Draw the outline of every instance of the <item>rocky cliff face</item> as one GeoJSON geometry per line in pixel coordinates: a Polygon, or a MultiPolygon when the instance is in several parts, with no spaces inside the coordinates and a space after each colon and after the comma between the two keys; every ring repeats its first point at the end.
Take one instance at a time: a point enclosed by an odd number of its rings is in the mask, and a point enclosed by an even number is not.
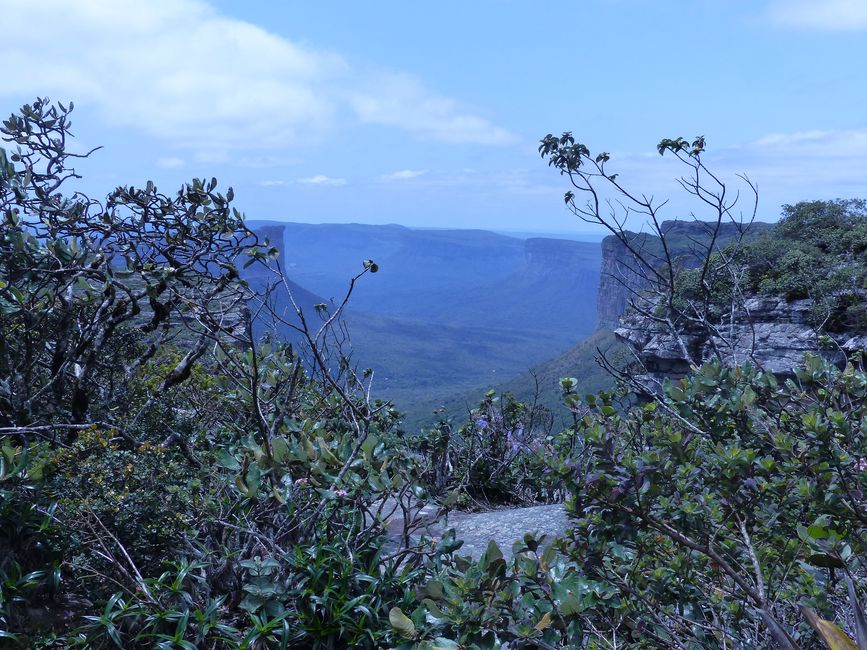
{"type": "Polygon", "coordinates": [[[630,287],[637,290],[642,284],[642,279],[639,274],[635,272],[631,257],[625,246],[615,236],[609,236],[602,240],[602,256],[599,286],[597,297],[597,311],[598,327],[613,330],[619,326],[620,319],[626,311],[630,294],[630,287]]]}
{"type": "MultiPolygon", "coordinates": [[[[681,335],[681,340],[692,359],[706,361],[714,358],[716,349],[727,360],[736,363],[749,362],[779,376],[791,375],[793,368],[800,365],[808,352],[818,353],[835,363],[844,363],[848,354],[867,348],[867,336],[862,333],[819,333],[811,324],[812,301],[807,299],[790,301],[775,297],[763,297],[746,300],[742,314],[726,327],[722,337],[687,331],[681,335]]],[[[634,313],[628,313],[615,331],[618,338],[629,345],[643,362],[648,372],[642,379],[680,378],[689,371],[689,364],[677,339],[657,323],[634,313]]]]}
{"type": "MultiPolygon", "coordinates": [[[[644,279],[640,272],[641,264],[634,259],[624,244],[613,234],[602,240],[601,276],[597,301],[598,326],[609,329],[616,329],[634,291],[644,287],[644,279]]],[[[685,268],[692,268],[700,262],[695,252],[697,242],[706,241],[711,235],[712,223],[697,221],[666,221],[661,224],[661,231],[665,233],[670,252],[685,268]]],[[[644,233],[626,232],[635,248],[646,252],[651,256],[661,256],[662,248],[658,237],[644,233]]],[[[740,231],[734,224],[723,224],[717,234],[717,246],[722,247],[735,240],[740,231]]],[[[774,225],[763,222],[755,222],[749,227],[745,240],[753,239],[774,225]]]]}
{"type": "MultiPolygon", "coordinates": [[[[712,336],[705,332],[686,330],[679,340],[657,322],[627,310],[630,288],[637,291],[642,285],[641,277],[631,269],[635,267],[625,246],[613,236],[603,240],[602,276],[598,298],[599,326],[614,329],[617,338],[630,346],[644,364],[649,374],[639,379],[660,380],[666,377],[679,378],[689,372],[689,358],[702,362],[714,358],[718,352],[727,361],[738,363],[749,361],[765,370],[781,376],[790,375],[793,368],[801,364],[807,352],[817,352],[835,363],[844,363],[848,354],[867,348],[867,335],[863,332],[819,332],[814,328],[811,316],[813,302],[808,299],[786,301],[783,297],[752,297],[745,302],[739,314],[726,325],[720,336],[712,336]]],[[[694,238],[701,233],[682,231],[676,234],[694,238]]],[[[759,231],[769,228],[769,224],[759,224],[759,231]]],[[[682,258],[686,266],[691,266],[689,258],[682,258]]],[[[696,228],[690,224],[687,230],[696,228]]]]}

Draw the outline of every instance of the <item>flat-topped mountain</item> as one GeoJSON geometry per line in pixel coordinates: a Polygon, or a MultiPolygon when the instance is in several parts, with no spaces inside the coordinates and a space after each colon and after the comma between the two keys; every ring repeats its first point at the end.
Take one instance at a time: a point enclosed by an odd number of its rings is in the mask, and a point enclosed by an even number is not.
{"type": "Polygon", "coordinates": [[[342,299],[350,278],[361,270],[363,259],[375,260],[380,270],[365,277],[356,285],[346,316],[356,361],[363,367],[374,368],[377,394],[395,400],[401,408],[471,389],[493,386],[571,348],[594,331],[601,253],[599,243],[547,238],[523,239],[481,230],[425,230],[393,225],[317,224],[250,222],[258,229],[267,226],[270,238],[282,227],[281,263],[288,277],[310,295],[321,296],[323,302],[342,299]]]}
{"type": "Polygon", "coordinates": [[[543,334],[555,342],[552,355],[592,333],[596,326],[595,296],[598,288],[601,253],[598,243],[546,238],[521,239],[481,230],[422,230],[393,225],[377,226],[354,224],[314,224],[284,223],[285,269],[295,282],[326,298],[339,298],[345,292],[349,278],[360,270],[363,259],[374,259],[380,271],[357,285],[351,304],[352,310],[454,326],[516,330],[543,334]]]}

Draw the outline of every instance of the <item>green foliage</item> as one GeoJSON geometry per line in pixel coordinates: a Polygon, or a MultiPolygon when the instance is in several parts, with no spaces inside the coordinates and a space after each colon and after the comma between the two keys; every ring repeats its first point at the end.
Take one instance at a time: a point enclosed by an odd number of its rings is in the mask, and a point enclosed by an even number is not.
{"type": "Polygon", "coordinates": [[[296,639],[339,639],[349,647],[380,647],[390,639],[389,629],[384,624],[384,614],[390,607],[410,603],[412,589],[422,572],[408,567],[387,567],[385,575],[381,573],[383,552],[382,546],[371,545],[360,548],[359,553],[347,554],[344,546],[324,543],[307,549],[297,548],[287,559],[295,577],[290,626],[296,639]]]}
{"type": "Polygon", "coordinates": [[[795,382],[780,386],[772,376],[745,369],[705,365],[693,378],[669,386],[662,410],[654,402],[624,418],[599,412],[584,419],[583,428],[588,462],[580,464],[571,476],[573,495],[569,505],[577,520],[571,552],[596,561],[585,565],[591,576],[618,587],[624,606],[652,628],[670,629],[673,620],[695,621],[688,636],[706,647],[716,647],[724,636],[744,644],[747,639],[736,633],[762,619],[761,610],[770,608],[799,635],[808,634],[793,608],[799,600],[829,612],[835,583],[824,568],[831,560],[860,573],[864,550],[863,496],[867,451],[867,436],[863,426],[867,376],[850,368],[841,373],[812,357],[795,382]]]}
{"type": "Polygon", "coordinates": [[[410,445],[420,451],[424,465],[422,479],[432,494],[443,495],[447,492],[465,506],[473,503],[485,506],[510,503],[554,502],[562,497],[556,480],[545,461],[548,456],[557,454],[561,446],[570,444],[569,433],[559,436],[551,435],[551,419],[546,409],[518,401],[510,393],[499,397],[490,390],[477,408],[472,410],[467,421],[455,432],[448,421],[444,421],[418,439],[409,439],[410,445]]]}
{"type": "MultiPolygon", "coordinates": [[[[867,326],[864,309],[864,291],[867,287],[867,208],[863,200],[837,200],[832,201],[813,201],[784,206],[782,218],[774,228],[763,233],[754,240],[734,247],[725,248],[713,258],[711,267],[717,271],[706,277],[714,303],[710,309],[726,309],[731,302],[732,282],[723,261],[727,258],[743,269],[743,279],[738,290],[748,295],[782,296],[789,300],[808,298],[812,300],[812,322],[830,332],[862,330],[867,326]]],[[[705,288],[699,285],[699,271],[683,271],[675,301],[696,300],[705,288]]]]}
{"type": "Polygon", "coordinates": [[[60,576],[58,566],[59,557],[47,541],[54,531],[51,524],[52,504],[43,510],[34,497],[36,489],[35,481],[41,472],[41,466],[35,462],[27,449],[16,445],[10,438],[0,438],[0,638],[15,639],[21,636],[11,631],[18,628],[27,608],[38,607],[57,588],[60,576]]]}
{"type": "Polygon", "coordinates": [[[426,584],[410,617],[417,629],[414,636],[419,648],[446,648],[459,647],[493,649],[507,646],[512,648],[565,647],[604,647],[593,642],[587,626],[581,619],[582,614],[616,597],[616,590],[585,576],[581,565],[549,546],[542,552],[542,540],[527,534],[523,541],[514,544],[512,560],[507,561],[498,547],[492,543],[477,562],[460,561],[444,563],[439,574],[426,584]]]}
{"type": "Polygon", "coordinates": [[[172,556],[210,509],[209,494],[216,490],[208,475],[191,465],[178,451],[145,441],[134,449],[114,432],[95,429],[82,432],[71,446],[54,451],[48,456],[42,489],[46,499],[58,504],[54,516],[63,529],[70,532],[65,542],[69,562],[90,567],[102,565],[93,554],[93,536],[105,526],[123,547],[137,559],[140,570],[152,575],[160,570],[165,559],[172,556]]]}
{"type": "MultiPolygon", "coordinates": [[[[684,380],[668,383],[659,399],[627,408],[612,392],[582,398],[579,378],[558,383],[571,420],[558,434],[541,406],[491,392],[457,431],[446,422],[423,438],[400,438],[390,404],[369,399],[369,387],[343,355],[327,359],[319,341],[335,333],[299,330],[308,346],[302,353],[279,340],[257,340],[201,316],[235,277],[233,256],[220,276],[190,272],[200,291],[170,293],[179,268],[137,258],[141,239],[123,249],[132,259],[105,266],[80,244],[103,231],[87,202],[38,204],[46,179],[2,154],[0,160],[4,224],[0,268],[0,424],[10,436],[0,439],[0,636],[4,645],[41,648],[424,648],[753,648],[864,644],[867,627],[859,603],[867,582],[867,374],[854,362],[840,370],[813,356],[785,383],[752,368],[705,364],[684,380]],[[508,557],[494,544],[476,561],[456,555],[461,543],[452,530],[435,542],[413,534],[422,522],[388,515],[416,507],[430,495],[492,503],[566,500],[573,529],[551,544],[527,534],[508,557]],[[125,288],[150,305],[155,321],[136,321],[118,296],[125,288]],[[93,349],[77,340],[76,318],[96,323],[103,343],[93,349]],[[46,232],[34,237],[18,214],[40,214],[47,209],[46,232]],[[74,285],[64,265],[74,262],[87,286],[74,285]],[[184,324],[161,316],[163,308],[185,313],[184,324]],[[133,287],[122,282],[130,267],[139,280],[133,287]],[[112,423],[81,423],[92,412],[112,423]]],[[[759,241],[740,258],[758,290],[808,290],[851,319],[864,319],[856,288],[836,284],[865,251],[862,203],[795,205],[779,228],[783,239],[759,241]],[[766,254],[776,266],[760,266],[766,254]]],[[[158,207],[173,225],[150,243],[203,244],[209,263],[218,239],[246,231],[212,183],[193,182],[174,200],[147,190],[122,189],[112,200],[140,211],[158,207]]],[[[22,148],[31,143],[31,127],[65,134],[64,114],[38,105],[4,126],[22,148]]],[[[546,139],[546,153],[565,174],[588,162],[589,151],[566,134],[546,139]]],[[[697,160],[705,146],[701,139],[662,141],[660,151],[697,160]]],[[[114,237],[132,236],[124,223],[110,220],[114,237]]],[[[687,270],[681,286],[702,291],[687,270]]]]}
{"type": "Polygon", "coordinates": [[[164,194],[150,181],[142,188],[120,186],[98,201],[69,186],[79,177],[71,167],[76,158],[88,157],[67,151],[72,107],[39,98],[2,122],[0,137],[15,150],[0,157],[0,331],[0,424],[23,427],[59,423],[83,423],[110,416],[121,404],[135,369],[150,359],[172,333],[174,339],[192,343],[179,365],[169,369],[160,382],[160,392],[185,381],[208,341],[243,322],[243,314],[236,308],[247,292],[236,264],[266,259],[272,254],[244,224],[243,216],[231,206],[234,191],[217,192],[217,180],[194,179],[173,195],[164,194]],[[133,345],[124,345],[122,333],[135,329],[133,345]]]}
{"type": "MultiPolygon", "coordinates": [[[[267,260],[270,255],[231,207],[232,193],[218,194],[215,181],[194,181],[171,198],[148,183],[144,189],[118,188],[100,205],[77,193],[66,201],[59,192],[64,167],[69,108],[39,101],[4,123],[3,136],[21,146],[13,157],[0,156],[0,330],[0,427],[11,436],[0,441],[0,620],[3,639],[24,647],[161,648],[381,647],[391,639],[387,612],[405,602],[430,550],[408,536],[386,545],[384,511],[395,498],[418,499],[409,489],[415,462],[393,444],[397,414],[388,403],[372,402],[344,355],[328,356],[334,334],[327,322],[319,333],[304,332],[313,371],[290,344],[253,338],[249,302],[259,297],[262,311],[270,305],[240,278],[236,262],[267,260]]],[[[379,270],[367,260],[358,276],[379,270]]]]}
{"type": "Polygon", "coordinates": [[[493,546],[477,563],[446,562],[409,613],[418,647],[434,647],[444,639],[470,647],[589,647],[761,648],[795,640],[802,647],[816,647],[818,627],[800,612],[804,607],[847,630],[867,581],[864,491],[867,484],[866,373],[850,366],[842,372],[811,356],[795,380],[780,385],[772,376],[749,369],[705,365],[692,377],[667,386],[665,399],[618,413],[606,400],[590,400],[576,423],[579,444],[548,461],[569,488],[573,530],[542,553],[539,541],[529,537],[515,547],[513,560],[507,563],[493,546]]]}

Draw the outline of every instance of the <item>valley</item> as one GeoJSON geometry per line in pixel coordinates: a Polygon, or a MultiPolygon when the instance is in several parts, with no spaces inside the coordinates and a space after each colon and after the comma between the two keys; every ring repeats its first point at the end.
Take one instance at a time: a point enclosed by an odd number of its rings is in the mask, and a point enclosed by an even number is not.
{"type": "Polygon", "coordinates": [[[363,259],[373,259],[379,271],[362,278],[354,290],[345,315],[355,364],[375,371],[374,394],[393,401],[400,410],[406,412],[408,425],[431,425],[435,409],[445,408],[456,416],[466,411],[458,406],[465,397],[471,401],[493,386],[523,384],[527,369],[554,360],[596,331],[596,308],[602,258],[600,243],[538,237],[523,239],[480,230],[417,230],[395,225],[309,224],[252,221],[250,225],[280,244],[282,264],[300,304],[309,312],[315,303],[339,304],[351,276],[360,270],[363,259]]]}

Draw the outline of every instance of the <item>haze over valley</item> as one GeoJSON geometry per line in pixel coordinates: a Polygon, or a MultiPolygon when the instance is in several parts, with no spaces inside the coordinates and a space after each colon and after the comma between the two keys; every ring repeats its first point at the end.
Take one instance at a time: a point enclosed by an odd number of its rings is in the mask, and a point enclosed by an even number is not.
{"type": "Polygon", "coordinates": [[[867,650],[867,5],[867,0],[493,0],[276,2],[272,0],[0,0],[2,76],[0,130],[0,649],[58,650],[867,650]]]}
{"type": "Polygon", "coordinates": [[[375,393],[393,400],[400,409],[412,412],[413,421],[424,417],[421,408],[432,418],[437,404],[474,393],[478,395],[575,346],[597,328],[596,308],[602,250],[600,243],[538,237],[517,238],[480,230],[423,230],[391,225],[277,223],[252,221],[254,227],[269,225],[269,234],[282,227],[282,262],[289,277],[315,297],[304,296],[302,303],[341,301],[362,260],[373,259],[379,267],[378,273],[363,278],[354,289],[346,317],[355,363],[376,370],[375,393]]]}

